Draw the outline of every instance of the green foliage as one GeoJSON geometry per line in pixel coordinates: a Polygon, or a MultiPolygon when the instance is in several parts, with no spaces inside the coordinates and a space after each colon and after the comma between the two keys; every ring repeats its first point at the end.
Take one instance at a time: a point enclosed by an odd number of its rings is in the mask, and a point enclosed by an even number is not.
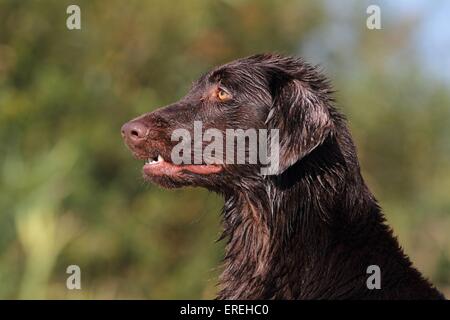
{"type": "MultiPolygon", "coordinates": [[[[220,198],[201,189],[163,190],[144,182],[141,177],[141,163],[132,159],[120,136],[120,126],[127,120],[180,98],[194,79],[214,65],[242,56],[269,51],[297,54],[313,31],[325,27],[329,20],[321,2],[224,0],[220,1],[78,1],[82,14],[82,30],[67,30],[65,22],[68,1],[26,1],[0,0],[0,298],[213,298],[223,244],[214,243],[220,233],[220,198]],[[82,291],[66,290],[66,266],[78,264],[82,271],[82,291]]],[[[347,52],[365,63],[356,63],[352,74],[343,69],[339,55],[332,60],[338,101],[349,118],[366,178],[375,192],[406,249],[421,270],[449,294],[450,220],[450,97],[448,87],[438,83],[428,83],[420,69],[407,68],[395,71],[380,68],[380,64],[396,52],[395,44],[388,50],[374,50],[390,36],[383,32],[374,36],[366,30],[367,36],[358,39],[356,52],[347,52]]]]}

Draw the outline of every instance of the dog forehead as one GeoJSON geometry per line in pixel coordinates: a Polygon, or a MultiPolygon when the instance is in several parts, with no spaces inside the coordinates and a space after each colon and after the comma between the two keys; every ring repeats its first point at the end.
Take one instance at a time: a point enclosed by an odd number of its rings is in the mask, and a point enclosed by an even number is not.
{"type": "Polygon", "coordinates": [[[261,67],[261,61],[256,60],[249,57],[235,60],[219,66],[214,68],[209,72],[208,77],[212,80],[220,80],[223,78],[230,76],[239,76],[239,75],[254,71],[261,67]]]}
{"type": "Polygon", "coordinates": [[[250,88],[256,86],[260,88],[260,89],[264,87],[267,82],[267,80],[264,72],[257,67],[259,66],[246,64],[242,62],[236,62],[232,64],[227,64],[213,70],[210,73],[206,80],[207,83],[212,84],[221,84],[229,88],[237,90],[241,90],[246,88],[250,88]]]}

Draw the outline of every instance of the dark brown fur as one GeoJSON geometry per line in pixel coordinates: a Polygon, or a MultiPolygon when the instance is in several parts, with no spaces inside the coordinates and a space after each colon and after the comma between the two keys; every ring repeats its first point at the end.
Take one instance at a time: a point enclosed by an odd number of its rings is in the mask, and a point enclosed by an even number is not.
{"type": "Polygon", "coordinates": [[[222,194],[225,199],[223,214],[223,237],[227,241],[223,272],[220,278],[219,299],[443,299],[442,295],[413,267],[386,223],[378,204],[362,178],[355,148],[343,117],[334,106],[328,82],[315,68],[298,59],[276,55],[264,54],[241,59],[219,67],[201,77],[186,96],[176,103],[128,122],[123,134],[129,146],[137,157],[142,159],[159,154],[168,160],[174,143],[169,139],[173,129],[182,128],[192,131],[193,120],[202,120],[205,128],[217,128],[223,131],[227,128],[278,128],[280,132],[280,170],[276,176],[261,176],[258,165],[224,165],[222,172],[206,175],[185,172],[180,176],[145,176],[149,180],[166,187],[201,186],[222,194]],[[369,276],[366,271],[369,265],[378,265],[381,270],[381,289],[368,290],[366,281],[369,276]],[[233,99],[224,103],[207,97],[209,90],[219,85],[232,92],[233,99]],[[136,125],[145,129],[145,135],[137,140],[130,139],[129,127],[136,125]]]}

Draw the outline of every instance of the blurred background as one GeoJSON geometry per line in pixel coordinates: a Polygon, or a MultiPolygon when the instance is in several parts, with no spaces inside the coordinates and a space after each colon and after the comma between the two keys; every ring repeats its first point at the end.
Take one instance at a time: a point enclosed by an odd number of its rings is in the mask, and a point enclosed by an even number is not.
{"type": "Polygon", "coordinates": [[[200,189],[164,190],[144,182],[141,176],[142,163],[133,159],[123,143],[120,134],[121,125],[133,117],[179,99],[199,75],[216,65],[251,54],[271,51],[300,56],[315,64],[320,64],[335,85],[338,104],[348,117],[366,180],[380,202],[401,243],[417,267],[450,298],[450,1],[278,1],[258,0],[120,1],[62,1],[0,0],[0,298],[182,299],[214,297],[224,243],[214,243],[221,231],[219,212],[223,202],[219,197],[200,189]],[[82,290],[66,289],[66,267],[71,264],[80,265],[82,290]],[[380,5],[382,30],[368,30],[366,8],[371,4],[380,5]],[[81,7],[81,30],[68,30],[66,9],[72,3],[81,7]]]}

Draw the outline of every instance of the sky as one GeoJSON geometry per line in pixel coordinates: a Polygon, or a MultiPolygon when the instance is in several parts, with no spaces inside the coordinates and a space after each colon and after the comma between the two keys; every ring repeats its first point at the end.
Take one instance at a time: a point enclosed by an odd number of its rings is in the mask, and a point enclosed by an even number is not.
{"type": "Polygon", "coordinates": [[[442,81],[450,87],[450,1],[442,0],[383,0],[373,1],[367,0],[363,2],[356,0],[345,0],[341,1],[323,0],[326,5],[328,18],[331,20],[321,29],[314,30],[306,42],[301,44],[301,54],[309,61],[315,64],[323,64],[327,70],[327,61],[334,54],[339,54],[350,58],[342,63],[348,63],[348,69],[355,69],[355,64],[365,62],[356,60],[352,50],[357,48],[358,35],[367,30],[355,28],[354,20],[360,13],[364,22],[367,16],[365,10],[368,6],[374,4],[379,6],[381,11],[381,23],[382,29],[373,32],[389,32],[393,29],[401,27],[403,21],[413,21],[416,25],[406,48],[393,58],[394,63],[401,69],[403,60],[407,57],[413,56],[418,62],[424,76],[434,80],[442,81]]]}
{"type": "Polygon", "coordinates": [[[450,1],[440,0],[429,1],[425,0],[396,0],[394,1],[386,1],[386,7],[393,10],[393,15],[400,18],[406,15],[420,15],[421,19],[413,36],[414,45],[417,50],[418,56],[423,64],[424,70],[432,76],[440,77],[450,84],[450,1]]]}

